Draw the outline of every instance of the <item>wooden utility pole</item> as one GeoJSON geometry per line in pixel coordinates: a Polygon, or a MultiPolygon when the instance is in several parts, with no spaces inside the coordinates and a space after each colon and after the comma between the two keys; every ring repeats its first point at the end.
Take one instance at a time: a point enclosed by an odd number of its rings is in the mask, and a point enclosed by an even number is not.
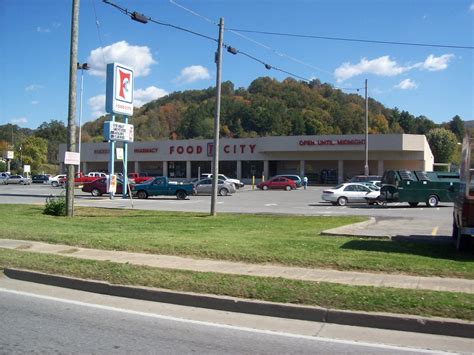
{"type": "MultiPolygon", "coordinates": [[[[68,120],[67,133],[67,144],[66,151],[72,152],[76,152],[75,118],[76,120],[76,90],[77,60],[78,38],[79,10],[79,6],[80,0],[73,0],[71,26],[70,55],[69,86],[68,120]]],[[[75,166],[68,163],[67,168],[66,200],[66,215],[70,217],[74,216],[74,182],[75,166]]]]}
{"type": "Polygon", "coordinates": [[[219,135],[220,127],[219,123],[220,119],[221,93],[221,77],[222,55],[223,32],[224,28],[224,19],[220,17],[219,28],[218,46],[215,58],[217,68],[216,81],[216,106],[214,122],[214,130],[213,153],[213,167],[212,186],[211,207],[210,216],[217,216],[216,205],[218,185],[219,161],[219,135]]]}

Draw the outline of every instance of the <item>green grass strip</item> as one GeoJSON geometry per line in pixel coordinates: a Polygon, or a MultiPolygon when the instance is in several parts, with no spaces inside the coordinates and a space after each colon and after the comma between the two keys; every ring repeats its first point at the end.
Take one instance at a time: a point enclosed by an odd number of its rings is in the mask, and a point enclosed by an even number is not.
{"type": "Polygon", "coordinates": [[[42,206],[14,205],[0,205],[0,238],[30,240],[90,248],[184,256],[255,263],[271,263],[295,266],[330,268],[334,269],[408,274],[427,276],[444,276],[474,279],[474,259],[472,254],[458,253],[453,246],[355,238],[320,236],[321,231],[347,224],[363,221],[363,217],[308,216],[220,214],[216,217],[201,213],[188,213],[114,209],[77,208],[75,218],[42,215],[42,206]]]}
{"type": "Polygon", "coordinates": [[[147,286],[179,291],[214,294],[275,302],[319,306],[328,308],[374,312],[386,312],[427,316],[436,316],[469,320],[474,320],[474,295],[470,294],[416,290],[409,290],[380,287],[351,286],[320,282],[301,281],[267,277],[240,276],[224,274],[162,269],[99,261],[92,261],[20,251],[0,249],[0,267],[10,267],[21,268],[54,274],[104,281],[115,284],[147,286]]]}

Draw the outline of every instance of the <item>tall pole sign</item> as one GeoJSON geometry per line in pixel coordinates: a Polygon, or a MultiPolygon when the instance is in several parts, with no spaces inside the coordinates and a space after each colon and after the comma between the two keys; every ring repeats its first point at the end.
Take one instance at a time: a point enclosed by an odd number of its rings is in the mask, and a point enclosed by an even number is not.
{"type": "MultiPolygon", "coordinates": [[[[109,182],[115,181],[114,167],[115,161],[115,142],[120,141],[124,142],[123,183],[123,196],[126,197],[127,173],[128,142],[133,142],[134,136],[133,125],[128,124],[128,116],[133,115],[133,99],[134,77],[133,69],[118,63],[109,63],[107,67],[106,102],[106,112],[111,115],[111,121],[104,122],[104,139],[109,141],[109,182]],[[115,122],[115,114],[124,115],[124,123],[115,122]]],[[[110,184],[112,188],[109,190],[110,198],[113,199],[114,193],[112,184],[110,184]]]]}

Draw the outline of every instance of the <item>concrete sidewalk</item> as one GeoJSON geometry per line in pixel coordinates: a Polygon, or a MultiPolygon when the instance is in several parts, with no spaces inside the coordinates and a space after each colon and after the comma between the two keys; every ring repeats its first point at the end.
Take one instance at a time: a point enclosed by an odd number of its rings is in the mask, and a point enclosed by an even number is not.
{"type": "Polygon", "coordinates": [[[173,256],[136,253],[81,248],[64,245],[50,244],[39,242],[15,240],[0,239],[0,248],[10,249],[57,255],[82,259],[97,260],[161,268],[177,269],[204,272],[212,272],[241,275],[246,275],[270,277],[280,277],[290,279],[312,281],[320,281],[351,285],[400,288],[407,289],[416,289],[470,293],[474,293],[474,280],[434,277],[426,277],[397,274],[382,274],[359,272],[340,271],[329,269],[304,268],[265,264],[250,264],[226,261],[197,259],[173,256]]]}

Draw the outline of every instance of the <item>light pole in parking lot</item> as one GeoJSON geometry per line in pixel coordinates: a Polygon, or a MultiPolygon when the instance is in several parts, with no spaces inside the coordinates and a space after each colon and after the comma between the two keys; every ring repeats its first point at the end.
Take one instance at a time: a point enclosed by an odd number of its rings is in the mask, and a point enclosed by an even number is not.
{"type": "MultiPolygon", "coordinates": [[[[78,127],[79,125],[78,142],[78,151],[80,157],[81,149],[81,124],[82,120],[83,104],[83,84],[84,70],[89,70],[90,68],[87,63],[77,63],[77,69],[81,69],[81,76],[80,97],[80,107],[79,118],[79,122],[78,127]]],[[[78,168],[78,172],[81,172],[81,165],[79,164],[78,168]]]]}

